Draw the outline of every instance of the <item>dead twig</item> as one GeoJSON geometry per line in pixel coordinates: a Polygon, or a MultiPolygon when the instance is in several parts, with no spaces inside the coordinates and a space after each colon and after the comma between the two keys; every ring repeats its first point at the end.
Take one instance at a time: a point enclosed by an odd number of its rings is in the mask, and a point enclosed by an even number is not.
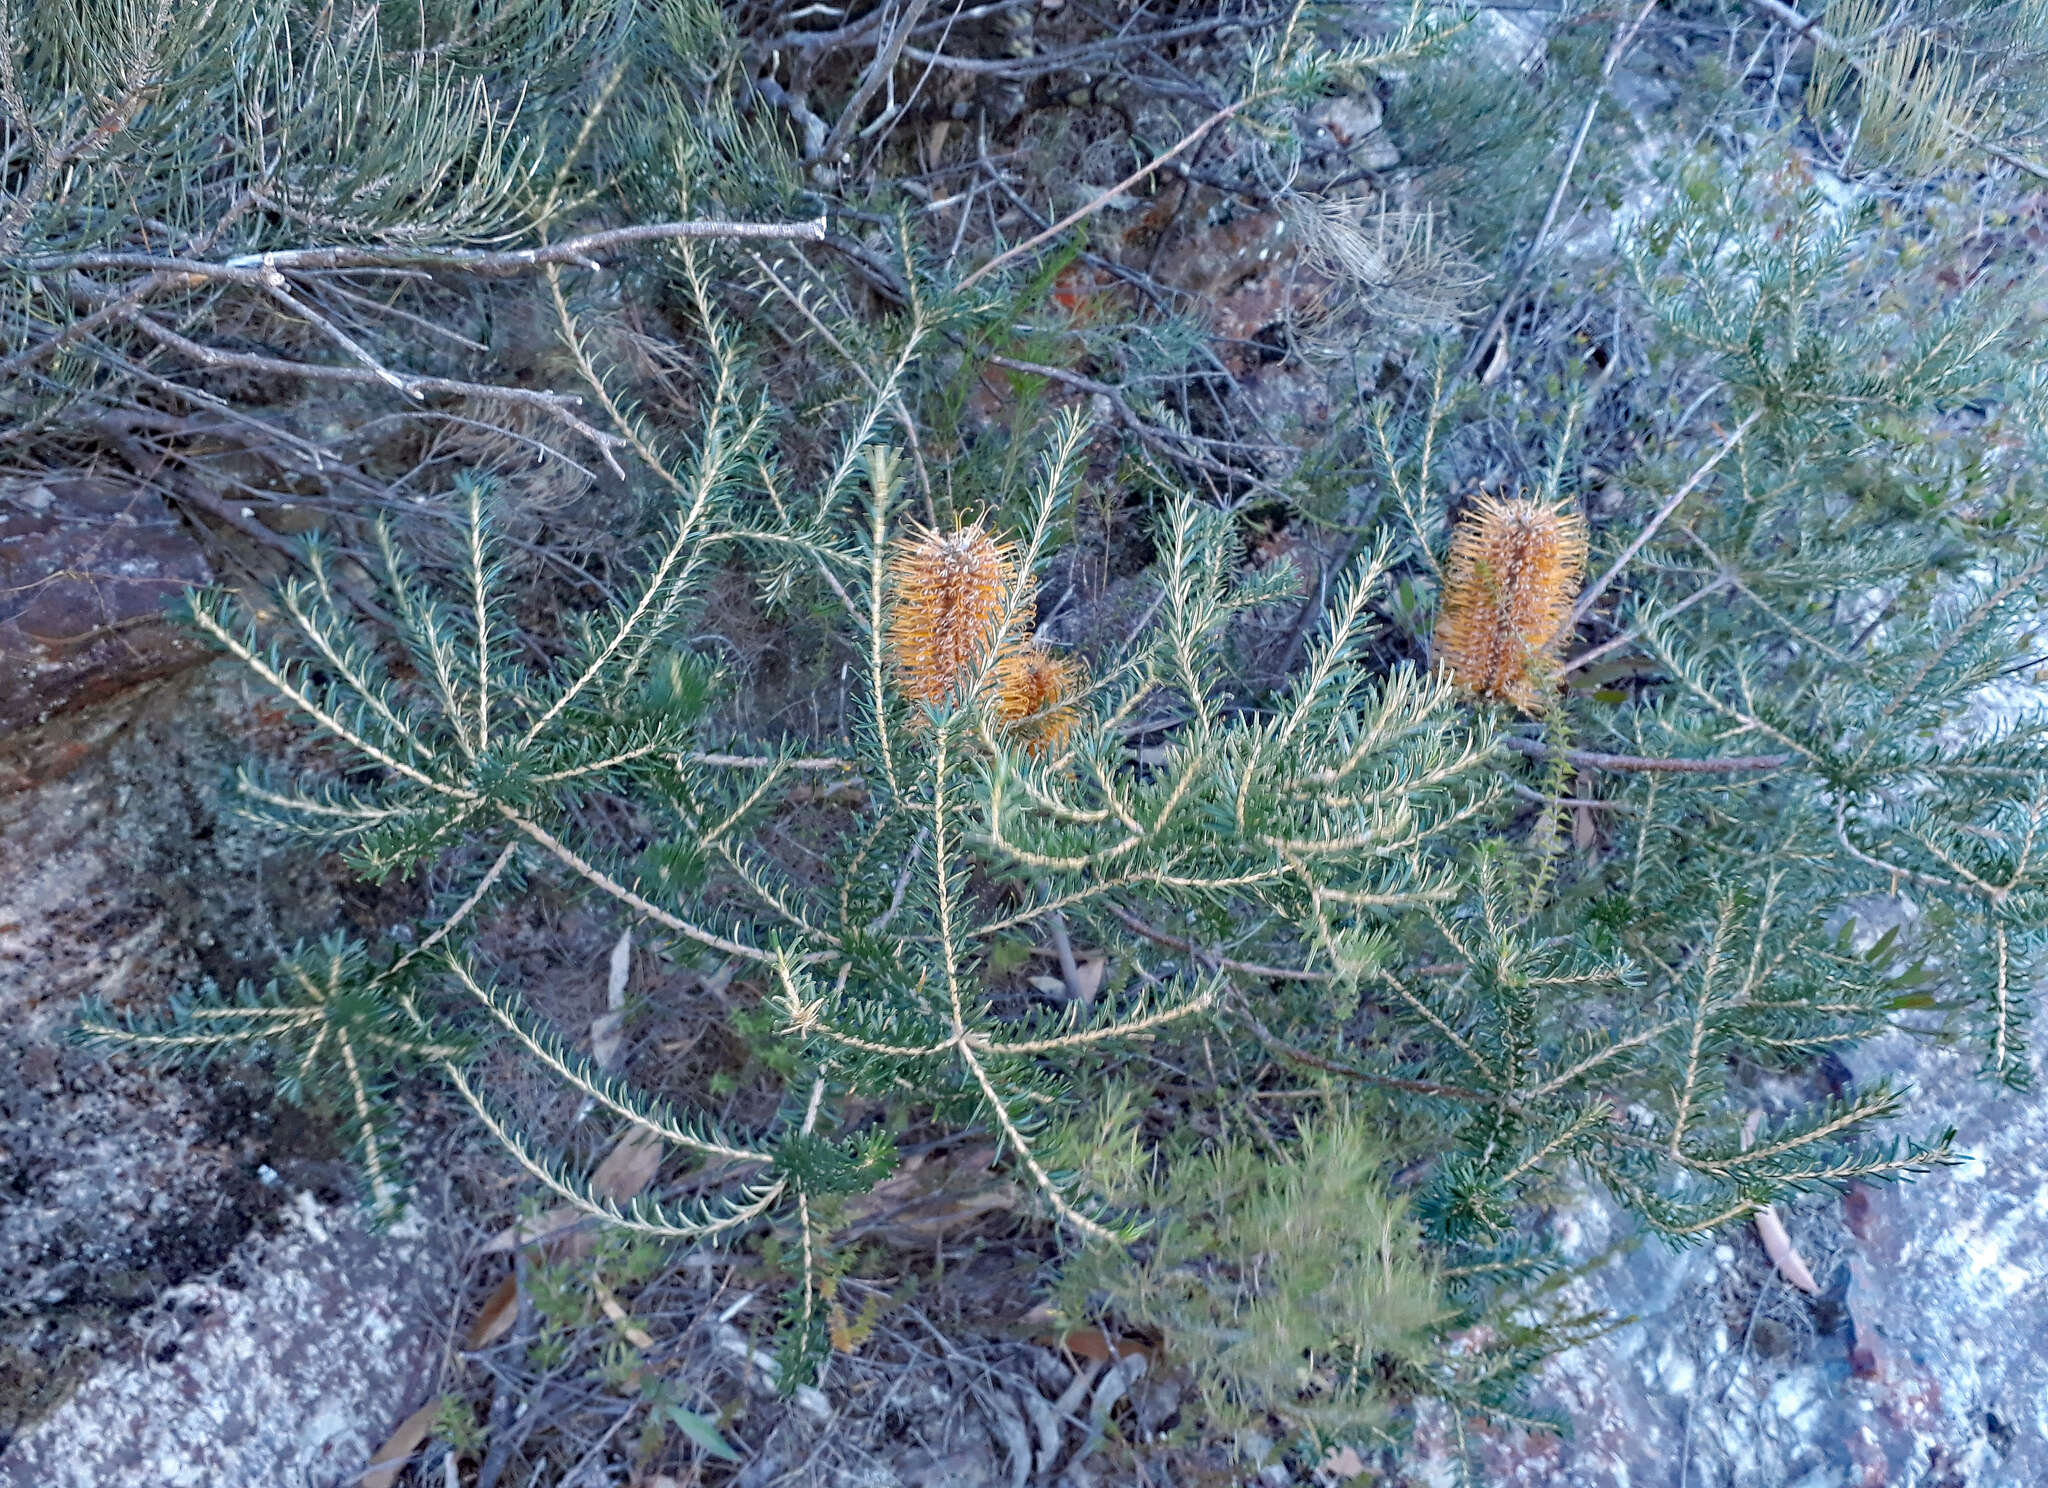
{"type": "Polygon", "coordinates": [[[1588,769],[1636,772],[1687,773],[1694,774],[1767,771],[1783,767],[1793,760],[1793,754],[1738,756],[1707,759],[1655,758],[1568,749],[1561,751],[1533,740],[1509,736],[1499,740],[1500,746],[1534,759],[1545,760],[1555,758],[1560,753],[1567,762],[1588,769]]]}
{"type": "Polygon", "coordinates": [[[574,414],[584,401],[576,395],[443,378],[393,373],[387,368],[300,362],[261,354],[227,351],[195,342],[130,306],[123,312],[123,319],[151,338],[202,365],[326,381],[392,386],[410,398],[436,393],[539,408],[594,444],[615,476],[623,480],[626,476],[613,451],[625,441],[602,432],[574,414]]]}
{"type": "Polygon", "coordinates": [[[1658,0],[1645,0],[1641,7],[1617,32],[1600,67],[1599,84],[1588,103],[1543,218],[1513,284],[1501,300],[1484,330],[1473,342],[1459,370],[1457,382],[1472,376],[1489,346],[1502,331],[1509,314],[1528,285],[1553,228],[1614,71],[1658,0]]]}
{"type": "Polygon", "coordinates": [[[1172,146],[1132,173],[1040,232],[989,260],[962,280],[957,289],[964,291],[1006,264],[1056,238],[1072,226],[1090,216],[1207,137],[1211,131],[1248,107],[1258,96],[1253,95],[1215,111],[1172,146]]]}
{"type": "Polygon", "coordinates": [[[1731,451],[1736,448],[1762,416],[1762,410],[1758,409],[1749,414],[1723,441],[1713,454],[1688,477],[1625,548],[1606,572],[1583,592],[1573,607],[1568,624],[1575,626],[1590,612],[1594,604],[1641,549],[1650,541],[1665,522],[1731,451]]]}

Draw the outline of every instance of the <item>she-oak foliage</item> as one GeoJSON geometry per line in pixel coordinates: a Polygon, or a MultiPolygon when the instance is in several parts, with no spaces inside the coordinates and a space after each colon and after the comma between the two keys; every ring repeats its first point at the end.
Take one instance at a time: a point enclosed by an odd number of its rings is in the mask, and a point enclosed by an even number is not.
{"type": "MultiPolygon", "coordinates": [[[[1414,419],[1377,414],[1380,508],[1289,681],[1248,699],[1228,668],[1232,624],[1298,591],[1285,565],[1252,568],[1233,515],[1182,496],[1158,504],[1149,621],[1089,673],[1070,726],[1040,750],[1011,735],[982,685],[913,701],[892,650],[891,552],[913,524],[897,447],[948,332],[1011,308],[948,293],[902,252],[909,310],[858,345],[887,343],[827,470],[800,482],[775,460],[777,421],[719,307],[717,251],[685,243],[663,250],[706,370],[687,439],[646,418],[551,269],[548,287],[593,414],[666,513],[633,586],[544,663],[518,645],[489,479],[463,483],[460,581],[428,580],[380,527],[382,625],[365,619],[317,542],[263,620],[221,592],[198,597],[191,620],[342,751],[331,786],[242,775],[246,806],[384,876],[439,864],[456,886],[407,945],[302,947],[267,987],[145,1027],[87,1012],[88,1034],[173,1058],[268,1050],[289,1090],[330,1100],[344,1116],[380,1210],[402,1189],[389,1091],[401,1073],[432,1071],[554,1197],[639,1234],[693,1243],[780,1225],[802,1259],[790,1337],[799,1356],[822,1347],[817,1277],[833,1204],[891,1171],[893,1148],[852,1102],[911,1099],[935,1121],[984,1127],[1083,1255],[1092,1295],[1222,1342],[1207,1388],[1298,1425],[1371,1426],[1379,1375],[1485,1410],[1509,1404],[1514,1368],[1543,1343],[1518,1309],[1544,1258],[1516,1226],[1539,1187],[1576,1167],[1667,1236],[1700,1236],[1799,1189],[1905,1174],[1945,1160],[1948,1139],[1886,1147],[1867,1134],[1898,1102],[1878,1083],[1749,1136],[1730,1087],[1759,1066],[1788,1068],[1944,1009],[1969,1020],[1993,1078],[2023,1079],[2026,986],[2041,949],[2048,759],[2036,719],[1959,724],[1970,701],[2013,665],[2047,560],[2024,464],[2032,349],[1986,288],[1913,301],[1914,233],[1757,171],[1706,163],[1673,178],[1673,207],[1637,226],[1625,247],[1652,366],[1710,366],[1716,386],[1663,431],[1619,517],[1592,525],[1590,573],[1558,663],[1568,681],[1533,720],[1474,707],[1386,636],[1392,587],[1441,584],[1451,505],[1430,464],[1471,406],[1440,377],[1414,419]],[[787,1089],[775,1120],[736,1131],[602,1071],[479,961],[468,940],[480,912],[538,871],[579,882],[686,953],[733,965],[767,993],[787,1089]],[[1230,1145],[1163,1172],[1159,1153],[1108,1161],[1135,1127],[1089,1085],[1094,1061],[1132,1043],[1215,1032],[1315,1072],[1334,1111],[1269,1173],[1230,1145]],[[859,664],[845,736],[762,741],[716,733],[715,670],[687,641],[713,575],[734,567],[827,594],[859,664]],[[483,1052],[506,1049],[620,1125],[660,1137],[697,1198],[608,1200],[524,1129],[482,1078],[483,1052]],[[1108,996],[1004,1016],[986,987],[994,947],[1071,924],[1119,968],[1108,996]],[[784,875],[754,833],[796,782],[824,779],[852,803],[826,882],[784,875]],[[1918,906],[1912,945],[1854,946],[1856,909],[1883,894],[1918,906]],[[630,851],[585,826],[597,798],[629,802],[651,838],[630,851]],[[1373,1234],[1331,1236],[1300,1213],[1346,1184],[1373,1234]],[[1436,1354],[1415,1340],[1485,1319],[1499,1346],[1436,1354]],[[1317,1318],[1304,1276],[1356,1278],[1356,1302],[1317,1318]],[[1607,831],[1574,846],[1562,824],[1597,784],[1607,831]],[[1134,1268],[1103,1259],[1158,1224],[1134,1268]],[[1257,1247],[1295,1247],[1261,1283],[1257,1247]],[[1164,1260],[1232,1247],[1211,1270],[1164,1260]],[[1423,1162],[1397,1197],[1391,1158],[1423,1162]]],[[[1023,645],[1037,576],[1071,499],[1088,430],[1068,416],[1046,431],[997,635],[973,649],[991,671],[1023,645]]],[[[1248,71],[1247,96],[1284,98],[1452,43],[1414,27],[1389,48],[1330,56],[1290,28],[1248,71]]],[[[60,324],[100,303],[52,301],[54,255],[97,249],[102,217],[17,211],[0,228],[37,246],[6,310],[17,324],[60,324]]],[[[445,235],[500,232],[505,205],[548,174],[484,130],[445,235]]],[[[276,182],[295,223],[343,213],[376,238],[398,163],[342,179],[276,182]]],[[[83,354],[35,398],[40,417],[127,369],[83,354]]],[[[1541,501],[1585,504],[1573,403],[1541,501]]],[[[452,92],[431,113],[458,134],[452,92]]]]}

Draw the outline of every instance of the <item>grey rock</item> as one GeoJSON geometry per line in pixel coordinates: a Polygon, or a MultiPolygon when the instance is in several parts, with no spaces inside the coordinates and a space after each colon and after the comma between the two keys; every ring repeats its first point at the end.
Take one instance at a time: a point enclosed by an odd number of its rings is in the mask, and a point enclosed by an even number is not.
{"type": "Polygon", "coordinates": [[[268,839],[224,807],[220,789],[230,765],[259,748],[260,704],[230,668],[190,669],[0,741],[0,1137],[0,1485],[339,1482],[327,1469],[410,1410],[428,1335],[416,1303],[427,1293],[444,1315],[453,1281],[418,1236],[364,1234],[355,1217],[355,1182],[322,1122],[274,1101],[264,1076],[229,1065],[171,1075],[81,1048],[69,1037],[84,998],[151,1015],[177,990],[265,974],[281,948],[348,921],[352,906],[319,858],[268,839]]]}
{"type": "Polygon", "coordinates": [[[1342,95],[1323,104],[1313,116],[1313,122],[1326,130],[1341,148],[1348,152],[1352,165],[1366,170],[1389,170],[1400,163],[1400,153],[1383,130],[1383,110],[1376,96],[1370,93],[1342,95]]]}
{"type": "Polygon", "coordinates": [[[106,1365],[0,1457],[3,1488],[102,1488],[130,1484],[162,1488],[324,1488],[352,1483],[389,1432],[433,1393],[439,1359],[438,1322],[448,1310],[456,1269],[425,1221],[416,1216],[379,1235],[368,1232],[354,1203],[325,1208],[304,1193],[283,1210],[276,1233],[249,1237],[232,1258],[239,1288],[220,1275],[187,1283],[160,1299],[157,1324],[144,1351],[106,1365]]]}
{"type": "Polygon", "coordinates": [[[1535,10],[1482,8],[1476,14],[1469,45],[1474,58],[1507,73],[1527,73],[1539,66],[1544,59],[1552,18],[1535,10]]]}
{"type": "MultiPolygon", "coordinates": [[[[1516,1433],[1483,1437],[1482,1453],[1495,1488],[2033,1488],[2048,1481],[2048,1127],[2048,1099],[1986,1084],[1970,1051],[1899,1033],[1863,1050],[1849,1061],[1859,1083],[1883,1077],[1911,1085],[1901,1131],[1925,1138],[1952,1122],[1970,1161],[1912,1182],[1814,1198],[1782,1212],[1824,1293],[1808,1299],[1782,1282],[1747,1228],[1681,1251],[1635,1237],[1610,1201],[1589,1191],[1553,1220],[1565,1253],[1597,1264],[1568,1287],[1567,1305],[1633,1316],[1636,1321],[1547,1365],[1534,1402],[1569,1422],[1568,1434],[1516,1433]]],[[[1430,1416],[1402,1481],[1411,1488],[1454,1482],[1452,1422],[1430,1416]]]]}

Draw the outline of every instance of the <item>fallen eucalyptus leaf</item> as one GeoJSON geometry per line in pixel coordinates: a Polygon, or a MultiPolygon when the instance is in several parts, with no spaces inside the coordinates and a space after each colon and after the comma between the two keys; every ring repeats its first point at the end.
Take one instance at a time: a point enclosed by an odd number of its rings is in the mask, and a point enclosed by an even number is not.
{"type": "Polygon", "coordinates": [[[511,1328],[517,1316],[519,1299],[516,1272],[507,1275],[493,1291],[465,1337],[464,1350],[472,1352],[485,1348],[511,1328]]]}
{"type": "Polygon", "coordinates": [[[626,1132],[591,1176],[592,1193],[617,1203],[624,1203],[638,1194],[652,1182],[664,1155],[662,1140],[654,1131],[636,1125],[626,1132]]]}
{"type": "Polygon", "coordinates": [[[683,1431],[690,1440],[708,1453],[728,1461],[741,1461],[740,1454],[723,1438],[714,1422],[704,1416],[675,1405],[669,1405],[663,1413],[667,1419],[683,1431]]]}
{"type": "Polygon", "coordinates": [[[1810,1295],[1818,1295],[1821,1290],[1806,1263],[1794,1245],[1783,1223],[1772,1206],[1766,1204],[1754,1215],[1754,1222],[1765,1250],[1780,1274],[1789,1284],[1810,1295]]]}
{"type": "Polygon", "coordinates": [[[370,1459],[370,1469],[358,1480],[359,1488],[392,1488],[407,1461],[428,1439],[439,1410],[439,1400],[435,1399],[419,1408],[402,1423],[370,1459]]]}
{"type": "Polygon", "coordinates": [[[601,1308],[609,1319],[620,1326],[622,1336],[636,1347],[644,1349],[653,1348],[654,1339],[632,1322],[631,1316],[597,1272],[592,1272],[593,1289],[601,1308]]]}

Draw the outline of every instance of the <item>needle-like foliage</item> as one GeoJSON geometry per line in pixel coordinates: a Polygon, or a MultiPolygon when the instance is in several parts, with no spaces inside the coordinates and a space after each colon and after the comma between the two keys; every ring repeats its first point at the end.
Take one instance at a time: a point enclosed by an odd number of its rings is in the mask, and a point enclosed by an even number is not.
{"type": "MultiPolygon", "coordinates": [[[[2023,1080],[2028,987],[2048,913],[2048,760],[2039,713],[1994,707],[1999,680],[2022,668],[2047,560],[2032,474],[2041,380],[2013,281],[1944,263],[1899,213],[1837,205],[1793,159],[1673,170],[1662,211],[1622,215],[1607,375],[1487,393],[1511,359],[1508,304],[1473,355],[1409,356],[1351,425],[1372,464],[1345,495],[1344,548],[1315,575],[1249,553],[1251,496],[1187,494],[1189,469],[1288,501],[1339,457],[1270,479],[1210,458],[1228,443],[1077,372],[999,357],[1099,399],[1132,436],[1115,476],[1145,495],[1131,622],[1081,657],[1038,628],[1039,600],[1102,432],[1071,406],[933,479],[925,415],[974,378],[1029,296],[994,293],[1066,227],[992,246],[977,269],[941,273],[907,217],[856,242],[825,223],[661,223],[636,240],[658,266],[633,283],[549,238],[599,187],[573,160],[618,160],[617,195],[654,218],[741,156],[761,167],[732,190],[786,214],[795,173],[760,109],[741,121],[738,53],[708,6],[674,0],[632,34],[677,64],[655,83],[622,58],[570,139],[513,132],[507,65],[583,38],[611,9],[502,3],[468,8],[260,7],[125,11],[133,68],[105,34],[67,62],[83,12],[0,13],[0,91],[18,183],[0,220],[28,416],[149,380],[135,337],[205,363],[534,405],[594,447],[656,523],[597,606],[534,635],[516,604],[505,473],[456,483],[453,548],[428,556],[386,524],[349,556],[314,540],[265,599],[201,593],[189,618],[326,744],[324,774],[242,773],[242,805],[382,876],[432,872],[441,897],[405,940],[301,949],[261,993],[183,1002],[156,1024],[87,1012],[88,1035],[170,1060],[264,1051],[292,1094],[338,1110],[382,1209],[400,1199],[396,1080],[431,1073],[552,1200],[648,1237],[691,1244],[775,1233],[792,1266],[791,1354],[823,1350],[833,1217],[893,1170],[892,1122],[986,1134],[1077,1262],[1069,1307],[1118,1309],[1198,1355],[1205,1398],[1303,1430],[1390,1431],[1389,1390],[1510,1416],[1525,1367],[1591,1325],[1533,1311],[1531,1283],[1553,1264],[1529,1223],[1567,1174],[1593,1183],[1666,1238],[1697,1239],[1798,1191],[1909,1175],[1949,1160],[1949,1133],[1873,1139],[1901,1101],[1886,1083],[1809,1080],[1761,1121],[1759,1087],[1889,1030],[1977,1038],[1990,1076],[2023,1080]],[[616,1073],[489,956],[491,910],[538,877],[574,887],[748,997],[733,1019],[776,1089],[749,1117],[714,1116],[616,1073]],[[302,298],[326,267],[457,275],[463,245],[524,233],[540,244],[489,269],[534,280],[566,391],[440,381],[400,371],[302,298]],[[844,707],[804,735],[744,732],[711,642],[713,595],[740,583],[777,615],[811,603],[844,684],[844,707]],[[665,1154],[665,1177],[629,1203],[607,1196],[493,1078],[506,1059],[665,1154]],[[231,295],[262,298],[327,358],[288,363],[185,336],[231,295]],[[235,114],[217,173],[188,181],[125,136],[133,111],[164,145],[235,114]],[[828,243],[877,300],[862,313],[814,262],[703,246],[717,238],[828,243]],[[824,847],[801,871],[775,846],[771,816],[829,795],[824,847]],[[1283,603],[1299,613],[1285,662],[1254,686],[1239,643],[1283,603]],[[1184,1076],[1143,1124],[1116,1082],[1154,1050],[1184,1076]],[[165,221],[180,257],[140,255],[110,225],[116,204],[165,221]],[[756,316],[802,368],[829,386],[796,394],[763,367],[756,316]],[[1448,477],[1486,439],[1514,446],[1514,480],[1448,477]],[[1062,969],[1023,996],[1004,959],[1048,942],[1062,969]],[[1251,1092],[1322,1102],[1298,1122],[1232,1113],[1251,1092]],[[1628,429],[1598,471],[1585,458],[1594,413],[1628,429]],[[1874,944],[1857,932],[1881,899],[1913,923],[1874,944]],[[332,240],[277,267],[280,222],[332,240]]],[[[1371,44],[1321,45],[1322,13],[1297,6],[1240,57],[1244,91],[1167,151],[1222,131],[1291,192],[1301,111],[1373,72],[1439,57],[1469,16],[1390,6],[1371,44]]],[[[1853,61],[1813,82],[1821,121],[1919,169],[1998,121],[1947,40],[1835,6],[1853,61]]],[[[1519,304],[1565,193],[1561,185],[1508,301],[1519,304]]]]}

